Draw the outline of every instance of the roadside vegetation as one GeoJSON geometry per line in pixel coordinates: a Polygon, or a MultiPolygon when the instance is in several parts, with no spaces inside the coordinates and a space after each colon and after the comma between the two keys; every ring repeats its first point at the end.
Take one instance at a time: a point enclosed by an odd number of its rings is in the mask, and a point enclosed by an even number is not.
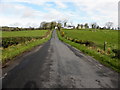
{"type": "Polygon", "coordinates": [[[2,46],[0,47],[2,51],[2,63],[3,65],[10,60],[11,60],[15,57],[21,54],[26,51],[28,51],[35,47],[36,46],[44,43],[50,39],[51,35],[51,31],[49,30],[37,30],[31,31],[31,30],[29,31],[15,31],[7,32],[3,31],[2,34],[3,38],[2,36],[2,44],[1,44],[2,46]]]}
{"type": "Polygon", "coordinates": [[[92,56],[93,57],[98,60],[105,65],[109,66],[110,67],[119,72],[120,72],[120,54],[119,56],[120,51],[118,48],[118,33],[119,28],[113,28],[113,23],[111,22],[107,22],[104,27],[101,27],[96,23],[95,22],[90,24],[90,26],[88,23],[82,24],[77,24],[77,26],[75,26],[71,24],[69,24],[67,20],[62,20],[64,21],[59,20],[58,21],[46,22],[41,22],[39,27],[37,28],[31,27],[27,28],[19,27],[12,27],[4,26],[0,27],[1,28],[0,33],[2,33],[2,36],[0,40],[0,49],[2,52],[2,62],[3,64],[24,52],[29,50],[36,46],[41,44],[49,40],[51,35],[51,31],[55,29],[59,30],[58,31],[58,35],[60,39],[61,40],[75,47],[85,53],[92,56]]]}
{"type": "Polygon", "coordinates": [[[99,62],[107,66],[112,68],[113,69],[118,72],[120,72],[120,55],[119,57],[120,50],[118,50],[118,32],[120,31],[107,30],[91,29],[78,29],[80,30],[74,29],[69,30],[67,29],[62,29],[61,31],[57,31],[59,39],[66,43],[71,44],[69,45],[73,46],[78,49],[84,53],[85,53],[91,56],[97,60],[99,60],[99,62]]]}
{"type": "Polygon", "coordinates": [[[2,62],[3,65],[7,63],[8,61],[13,60],[13,58],[25,52],[30,50],[35,47],[35,46],[40,45],[46,42],[50,39],[52,30],[56,28],[54,27],[58,27],[60,29],[62,24],[59,21],[58,23],[54,21],[50,22],[41,22],[40,26],[37,28],[31,27],[27,28],[13,27],[4,26],[0,27],[1,28],[0,33],[2,33],[1,39],[2,38],[0,41],[0,49],[2,52],[2,57],[1,56],[0,58],[2,58],[2,62]]]}

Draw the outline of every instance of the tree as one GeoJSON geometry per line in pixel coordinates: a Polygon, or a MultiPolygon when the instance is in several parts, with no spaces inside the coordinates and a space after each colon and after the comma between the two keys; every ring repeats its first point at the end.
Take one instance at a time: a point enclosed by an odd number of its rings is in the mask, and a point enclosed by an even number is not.
{"type": "Polygon", "coordinates": [[[63,23],[65,28],[67,25],[68,20],[64,20],[63,23]]]}
{"type": "Polygon", "coordinates": [[[67,22],[64,22],[64,27],[68,26],[67,25],[67,22]]]}
{"type": "Polygon", "coordinates": [[[50,24],[46,22],[44,25],[44,29],[48,29],[50,24]]]}
{"type": "Polygon", "coordinates": [[[55,28],[56,24],[56,22],[54,21],[50,22],[41,22],[40,27],[40,28],[45,29],[50,29],[51,30],[55,28]]]}
{"type": "Polygon", "coordinates": [[[98,29],[100,29],[100,26],[98,25],[95,27],[98,29]]]}
{"type": "Polygon", "coordinates": [[[62,25],[63,24],[59,23],[57,25],[59,32],[61,29],[62,25]]]}
{"type": "Polygon", "coordinates": [[[106,29],[106,27],[103,27],[103,29],[106,29]]]}
{"type": "Polygon", "coordinates": [[[45,26],[46,22],[41,22],[40,24],[40,28],[45,29],[46,25],[45,26]]]}
{"type": "Polygon", "coordinates": [[[79,23],[76,28],[79,29],[80,25],[79,23]]]}
{"type": "Polygon", "coordinates": [[[81,26],[81,30],[82,29],[84,25],[83,24],[79,25],[81,26]]]}
{"type": "Polygon", "coordinates": [[[113,27],[113,22],[108,22],[104,25],[108,28],[106,29],[111,29],[112,25],[113,27]]]}
{"type": "Polygon", "coordinates": [[[84,27],[85,25],[85,28],[89,28],[88,23],[85,23],[84,27]]]}
{"type": "Polygon", "coordinates": [[[61,20],[59,20],[57,24],[57,27],[59,31],[61,30],[62,24],[61,20]]]}
{"type": "Polygon", "coordinates": [[[97,25],[97,23],[95,22],[91,24],[91,27],[94,29],[96,29],[97,25]]]}
{"type": "Polygon", "coordinates": [[[50,24],[50,29],[52,29],[50,30],[55,29],[56,25],[56,22],[54,21],[53,20],[50,24]]]}
{"type": "Polygon", "coordinates": [[[118,30],[120,30],[120,27],[118,27],[118,30]]]}

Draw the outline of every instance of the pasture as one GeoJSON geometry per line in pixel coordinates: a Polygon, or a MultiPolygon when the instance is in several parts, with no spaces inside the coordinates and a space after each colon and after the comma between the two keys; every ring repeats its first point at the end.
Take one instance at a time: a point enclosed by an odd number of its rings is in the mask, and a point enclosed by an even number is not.
{"type": "Polygon", "coordinates": [[[37,37],[38,35],[38,37],[43,35],[49,30],[30,30],[26,31],[2,31],[2,37],[37,37]]]}
{"type": "Polygon", "coordinates": [[[104,42],[107,42],[107,45],[106,46],[113,49],[117,49],[118,47],[118,31],[108,30],[98,30],[94,31],[90,30],[62,30],[64,31],[66,36],[69,37],[80,40],[86,40],[94,42],[96,45],[102,49],[103,49],[104,42]]]}

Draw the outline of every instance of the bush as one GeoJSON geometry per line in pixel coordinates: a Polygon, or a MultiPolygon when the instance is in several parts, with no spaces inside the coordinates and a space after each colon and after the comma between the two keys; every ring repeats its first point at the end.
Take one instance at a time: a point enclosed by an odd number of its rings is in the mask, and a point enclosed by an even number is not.
{"type": "Polygon", "coordinates": [[[96,46],[94,42],[90,41],[86,41],[82,40],[73,39],[70,41],[74,41],[75,43],[84,44],[87,46],[96,46]]]}
{"type": "Polygon", "coordinates": [[[96,46],[94,42],[90,41],[86,41],[83,43],[87,46],[96,46]]]}
{"type": "Polygon", "coordinates": [[[64,37],[65,35],[65,34],[62,30],[61,32],[61,36],[64,37]]]}
{"type": "Polygon", "coordinates": [[[12,45],[16,45],[20,43],[25,43],[27,41],[31,41],[33,39],[42,39],[42,37],[6,37],[2,38],[2,44],[1,43],[0,45],[1,45],[3,46],[1,47],[6,48],[12,45]]]}
{"type": "Polygon", "coordinates": [[[120,50],[116,49],[111,50],[115,53],[115,57],[116,57],[120,59],[120,50]]]}

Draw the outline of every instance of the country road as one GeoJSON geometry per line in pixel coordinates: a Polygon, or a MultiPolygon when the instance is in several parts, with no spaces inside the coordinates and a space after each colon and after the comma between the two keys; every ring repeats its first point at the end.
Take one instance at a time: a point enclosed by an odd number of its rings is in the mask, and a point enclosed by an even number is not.
{"type": "Polygon", "coordinates": [[[41,46],[39,46],[32,51],[28,54],[27,54],[22,57],[17,58],[15,61],[14,65],[3,68],[3,88],[117,88],[118,86],[118,73],[117,73],[106,67],[100,64],[100,63],[89,56],[86,55],[74,48],[60,41],[57,36],[56,31],[55,29],[52,34],[52,38],[46,43],[41,46]]]}

